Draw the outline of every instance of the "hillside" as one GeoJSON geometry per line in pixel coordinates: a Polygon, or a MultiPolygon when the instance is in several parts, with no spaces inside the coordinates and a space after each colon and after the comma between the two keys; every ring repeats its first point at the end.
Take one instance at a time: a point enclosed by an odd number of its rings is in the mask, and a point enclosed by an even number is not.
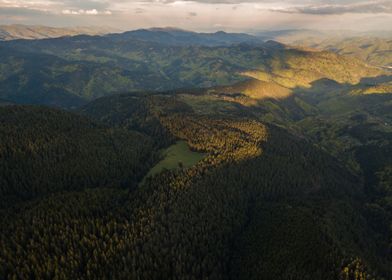
{"type": "Polygon", "coordinates": [[[70,61],[52,55],[42,54],[33,54],[25,52],[19,52],[9,49],[1,49],[0,58],[2,62],[0,69],[0,96],[5,99],[10,100],[16,103],[29,104],[43,104],[58,107],[63,107],[68,108],[83,105],[89,100],[111,93],[117,93],[132,88],[136,89],[143,88],[145,78],[153,78],[136,71],[132,72],[120,68],[92,62],[70,61]],[[133,82],[130,78],[135,75],[141,80],[133,82]]]}
{"type": "Polygon", "coordinates": [[[248,97],[259,100],[262,99],[283,99],[289,97],[292,93],[290,89],[279,84],[274,81],[264,81],[256,79],[252,79],[242,82],[240,82],[230,86],[223,86],[214,88],[214,92],[219,92],[232,95],[239,94],[243,94],[248,97]]]}
{"type": "Polygon", "coordinates": [[[286,49],[283,51],[275,52],[274,55],[264,61],[263,69],[242,72],[241,74],[249,79],[245,81],[236,83],[230,86],[225,86],[217,87],[208,91],[215,93],[243,94],[246,96],[256,100],[271,99],[285,99],[307,89],[315,94],[321,90],[332,89],[337,86],[343,91],[351,87],[352,92],[365,93],[388,93],[390,89],[390,83],[371,78],[384,76],[386,81],[390,80],[388,73],[374,67],[365,66],[360,60],[352,59],[329,52],[307,51],[295,49],[286,49]],[[319,81],[329,81],[323,85],[319,81]],[[320,85],[321,89],[317,88],[320,85]]]}
{"type": "Polygon", "coordinates": [[[374,67],[369,67],[359,60],[337,55],[330,52],[304,51],[305,50],[290,49],[272,56],[266,67],[267,71],[258,71],[256,70],[243,72],[243,74],[263,81],[275,81],[284,86],[292,88],[299,87],[310,87],[312,82],[322,79],[329,79],[341,83],[355,84],[360,82],[362,78],[380,76],[384,72],[374,67]]]}

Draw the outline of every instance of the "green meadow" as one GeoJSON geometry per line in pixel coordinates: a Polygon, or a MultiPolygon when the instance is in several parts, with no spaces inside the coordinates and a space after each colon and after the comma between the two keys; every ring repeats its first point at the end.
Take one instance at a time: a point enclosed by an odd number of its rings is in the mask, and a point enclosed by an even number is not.
{"type": "Polygon", "coordinates": [[[198,162],[204,158],[205,154],[191,151],[186,141],[178,141],[177,143],[171,146],[164,151],[163,152],[164,157],[161,161],[150,170],[146,177],[152,176],[161,172],[165,169],[169,169],[170,170],[178,168],[181,163],[184,168],[188,168],[194,165],[198,162]]]}

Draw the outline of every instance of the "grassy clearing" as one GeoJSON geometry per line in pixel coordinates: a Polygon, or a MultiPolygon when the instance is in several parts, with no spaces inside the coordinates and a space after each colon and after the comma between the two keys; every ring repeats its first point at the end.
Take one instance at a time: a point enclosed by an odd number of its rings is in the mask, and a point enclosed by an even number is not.
{"type": "Polygon", "coordinates": [[[165,158],[161,161],[150,170],[146,177],[148,177],[159,173],[165,169],[175,169],[179,167],[179,163],[182,163],[183,167],[187,168],[192,166],[204,158],[205,154],[191,151],[189,147],[185,141],[180,141],[170,147],[163,152],[165,158]]]}

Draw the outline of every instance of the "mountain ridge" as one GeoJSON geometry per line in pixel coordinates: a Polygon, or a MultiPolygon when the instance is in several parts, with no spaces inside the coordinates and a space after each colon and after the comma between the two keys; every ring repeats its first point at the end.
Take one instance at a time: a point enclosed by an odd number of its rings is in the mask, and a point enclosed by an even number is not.
{"type": "Polygon", "coordinates": [[[97,35],[103,35],[108,33],[112,33],[117,31],[116,29],[108,27],[53,27],[37,25],[30,25],[14,24],[12,25],[0,25],[0,41],[4,41],[21,39],[36,40],[34,39],[54,38],[68,36],[73,36],[82,34],[97,35]]]}

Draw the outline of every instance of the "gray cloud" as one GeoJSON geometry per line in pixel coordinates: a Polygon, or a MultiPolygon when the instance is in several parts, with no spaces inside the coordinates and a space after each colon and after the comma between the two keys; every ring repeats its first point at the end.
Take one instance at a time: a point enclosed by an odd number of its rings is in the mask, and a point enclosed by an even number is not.
{"type": "MultiPolygon", "coordinates": [[[[192,2],[206,4],[228,4],[233,5],[251,3],[256,3],[260,4],[267,3],[278,3],[282,1],[276,0],[245,0],[247,1],[239,0],[180,0],[183,2],[192,2]]],[[[153,3],[170,4],[176,2],[178,2],[178,0],[140,0],[135,2],[149,3],[153,3]]],[[[299,0],[287,0],[284,2],[289,3],[300,3],[304,1],[299,0]]],[[[123,1],[126,2],[133,2],[131,1],[123,1]]]]}
{"type": "Polygon", "coordinates": [[[21,8],[0,8],[0,14],[3,16],[40,16],[48,14],[47,12],[42,11],[33,9],[21,8]]]}
{"type": "Polygon", "coordinates": [[[122,29],[151,27],[156,26],[179,26],[190,29],[203,30],[213,30],[224,28],[240,31],[261,28],[306,28],[310,26],[314,28],[326,28],[339,29],[343,23],[345,28],[362,29],[392,28],[392,0],[0,0],[0,24],[17,23],[61,26],[78,25],[112,25],[122,29]],[[333,15],[342,15],[338,23],[333,15]],[[381,19],[384,14],[388,17],[381,19]],[[320,15],[316,17],[311,15],[320,15]]]}
{"type": "Polygon", "coordinates": [[[110,1],[102,0],[103,1],[95,0],[71,0],[59,1],[55,1],[51,0],[54,2],[58,2],[63,5],[70,8],[77,8],[87,10],[91,9],[104,10],[109,8],[110,6],[110,1]]]}
{"type": "Polygon", "coordinates": [[[108,10],[110,6],[110,1],[104,0],[56,0],[36,1],[32,0],[4,1],[0,0],[0,10],[8,9],[12,9],[16,14],[34,14],[40,11],[53,14],[65,13],[72,14],[108,14],[112,12],[108,10]]]}
{"type": "Polygon", "coordinates": [[[146,10],[141,8],[136,8],[135,11],[136,14],[141,14],[146,12],[146,10]]]}
{"type": "Polygon", "coordinates": [[[333,4],[334,1],[325,1],[332,4],[325,4],[303,6],[299,6],[287,8],[279,9],[270,9],[270,11],[286,13],[299,13],[306,14],[325,15],[342,14],[351,13],[366,14],[370,13],[374,14],[385,13],[392,13],[392,1],[359,1],[355,2],[349,1],[343,1],[342,0],[343,4],[333,4]]]}

